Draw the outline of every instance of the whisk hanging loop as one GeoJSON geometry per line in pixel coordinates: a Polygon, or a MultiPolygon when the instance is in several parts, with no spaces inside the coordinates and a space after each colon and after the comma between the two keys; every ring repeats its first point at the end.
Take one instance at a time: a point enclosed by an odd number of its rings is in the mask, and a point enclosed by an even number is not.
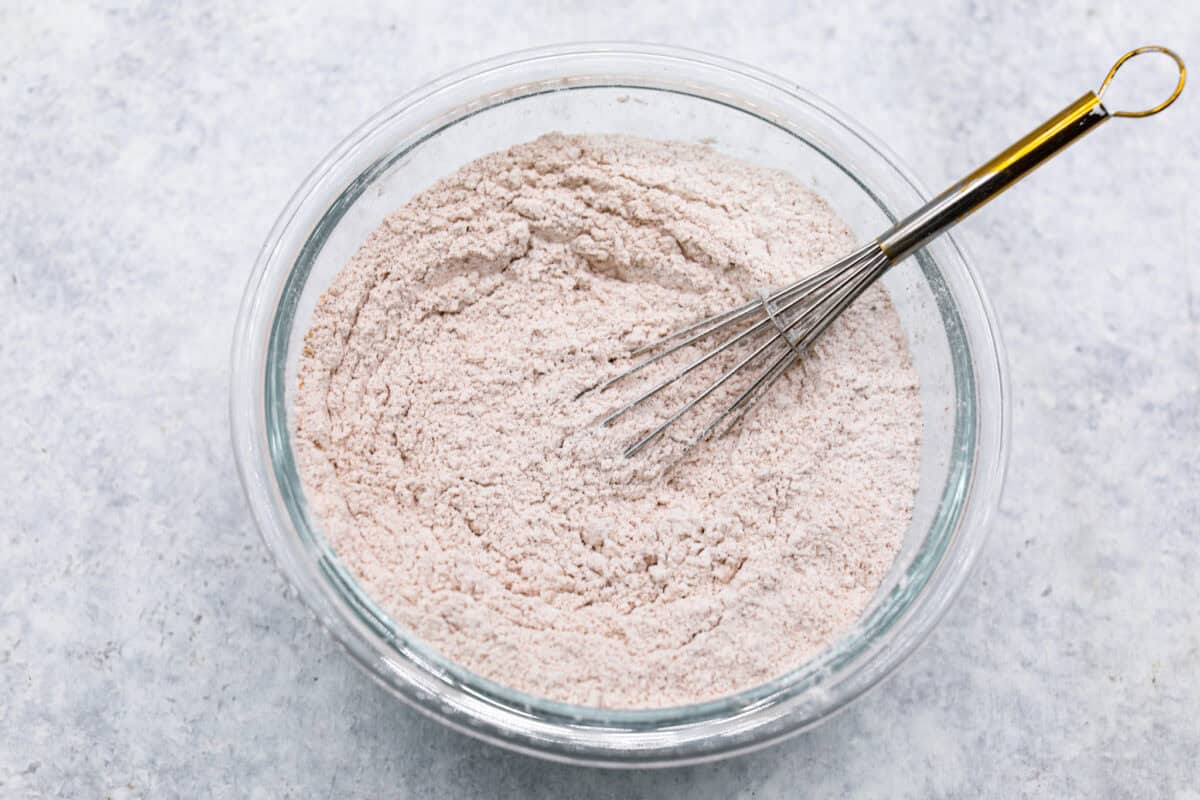
{"type": "Polygon", "coordinates": [[[1174,61],[1178,68],[1179,73],[1176,85],[1166,100],[1149,109],[1140,111],[1114,111],[1110,112],[1113,117],[1140,118],[1155,115],[1170,106],[1180,95],[1185,85],[1187,71],[1184,63],[1178,54],[1166,47],[1155,45],[1149,45],[1136,48],[1122,55],[1112,66],[1096,93],[1098,97],[1102,99],[1111,82],[1123,64],[1135,57],[1147,53],[1158,53],[1166,55],[1174,61]]]}

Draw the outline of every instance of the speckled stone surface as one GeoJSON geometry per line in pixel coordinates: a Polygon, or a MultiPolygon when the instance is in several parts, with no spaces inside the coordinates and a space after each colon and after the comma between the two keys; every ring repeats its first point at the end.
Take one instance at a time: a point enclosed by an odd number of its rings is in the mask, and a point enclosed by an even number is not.
{"type": "Polygon", "coordinates": [[[625,774],[544,764],[458,736],[391,700],[338,652],[269,565],[240,492],[228,441],[226,395],[229,337],[246,273],[274,217],[311,166],[348,131],[388,100],[461,63],[523,47],[579,38],[625,38],[691,45],[755,63],[819,92],[883,137],[932,187],[944,184],[1093,83],[1117,52],[1147,41],[1173,44],[1200,60],[1200,15],[1191,1],[1130,3],[933,1],[907,6],[875,0],[812,4],[691,2],[670,8],[640,3],[275,3],[137,4],[123,10],[17,1],[0,12],[0,483],[0,797],[690,797],[1138,797],[1200,799],[1200,288],[1196,187],[1200,182],[1200,87],[1155,121],[1115,123],[964,225],[962,237],[982,269],[1009,348],[1014,402],[1012,463],[1006,496],[980,568],[933,638],[884,686],[820,729],[755,755],[704,767],[625,774]]]}

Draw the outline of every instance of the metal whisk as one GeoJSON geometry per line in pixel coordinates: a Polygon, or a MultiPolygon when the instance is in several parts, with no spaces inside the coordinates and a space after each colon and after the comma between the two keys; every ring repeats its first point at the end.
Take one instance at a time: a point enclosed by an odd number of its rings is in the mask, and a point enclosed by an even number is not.
{"type": "Polygon", "coordinates": [[[726,353],[737,353],[737,362],[625,450],[624,455],[631,458],[664,434],[671,426],[756,363],[766,367],[728,406],[711,418],[688,447],[710,438],[724,423],[726,430],[738,421],[850,304],[890,267],[907,257],[1092,129],[1111,117],[1147,117],[1158,113],[1174,103],[1186,81],[1186,67],[1179,55],[1162,46],[1142,46],[1125,54],[1115,62],[1097,92],[1087,92],[1050,119],[865,246],[820,271],[778,291],[761,293],[759,297],[741,306],[710,317],[632,352],[631,357],[655,354],[594,388],[601,393],[628,377],[710,337],[725,334],[727,338],[601,420],[601,425],[610,425],[635,407],[726,353]],[[1172,58],[1180,71],[1175,89],[1164,102],[1143,111],[1108,111],[1101,101],[1119,67],[1135,56],[1152,51],[1172,58]]]}

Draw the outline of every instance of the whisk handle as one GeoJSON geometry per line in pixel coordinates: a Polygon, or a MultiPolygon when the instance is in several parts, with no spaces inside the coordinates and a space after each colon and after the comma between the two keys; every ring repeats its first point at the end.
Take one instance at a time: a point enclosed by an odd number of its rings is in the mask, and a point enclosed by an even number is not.
{"type": "Polygon", "coordinates": [[[878,239],[879,246],[892,263],[901,260],[955,224],[1103,122],[1113,117],[1140,117],[1155,114],[1170,105],[1183,89],[1187,70],[1178,55],[1162,46],[1145,46],[1127,53],[1115,63],[1097,92],[1087,92],[1038,127],[891,228],[878,239]],[[1179,69],[1179,78],[1173,93],[1162,103],[1144,111],[1109,111],[1101,101],[1105,90],[1121,65],[1134,56],[1148,52],[1163,53],[1174,60],[1179,69]]]}
{"type": "Polygon", "coordinates": [[[1089,91],[1027,135],[934,198],[924,206],[898,223],[879,239],[880,247],[893,263],[901,260],[973,212],[1111,116],[1095,93],[1089,91]]]}

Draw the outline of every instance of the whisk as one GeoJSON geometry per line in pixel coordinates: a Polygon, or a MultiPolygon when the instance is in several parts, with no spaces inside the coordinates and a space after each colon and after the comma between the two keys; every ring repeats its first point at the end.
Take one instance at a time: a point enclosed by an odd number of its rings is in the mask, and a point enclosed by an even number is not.
{"type": "Polygon", "coordinates": [[[866,245],[816,273],[777,291],[765,292],[744,305],[706,318],[632,352],[630,358],[653,354],[618,375],[586,391],[604,391],[648,367],[712,337],[725,336],[715,346],[603,418],[600,425],[609,425],[663,390],[694,373],[723,354],[737,362],[671,412],[667,418],[628,447],[623,454],[631,458],[666,433],[671,426],[756,364],[765,366],[737,397],[708,421],[687,447],[691,447],[713,436],[718,429],[728,430],[774,385],[831,323],[888,269],[925,245],[1077,139],[1111,117],[1145,118],[1161,112],[1175,101],[1185,85],[1186,69],[1181,57],[1164,46],[1143,46],[1126,53],[1115,62],[1096,92],[1087,92],[1050,119],[866,245]],[[1109,111],[1101,101],[1118,70],[1130,59],[1143,53],[1161,53],[1172,59],[1178,67],[1178,81],[1171,94],[1162,103],[1142,111],[1109,111]]]}

